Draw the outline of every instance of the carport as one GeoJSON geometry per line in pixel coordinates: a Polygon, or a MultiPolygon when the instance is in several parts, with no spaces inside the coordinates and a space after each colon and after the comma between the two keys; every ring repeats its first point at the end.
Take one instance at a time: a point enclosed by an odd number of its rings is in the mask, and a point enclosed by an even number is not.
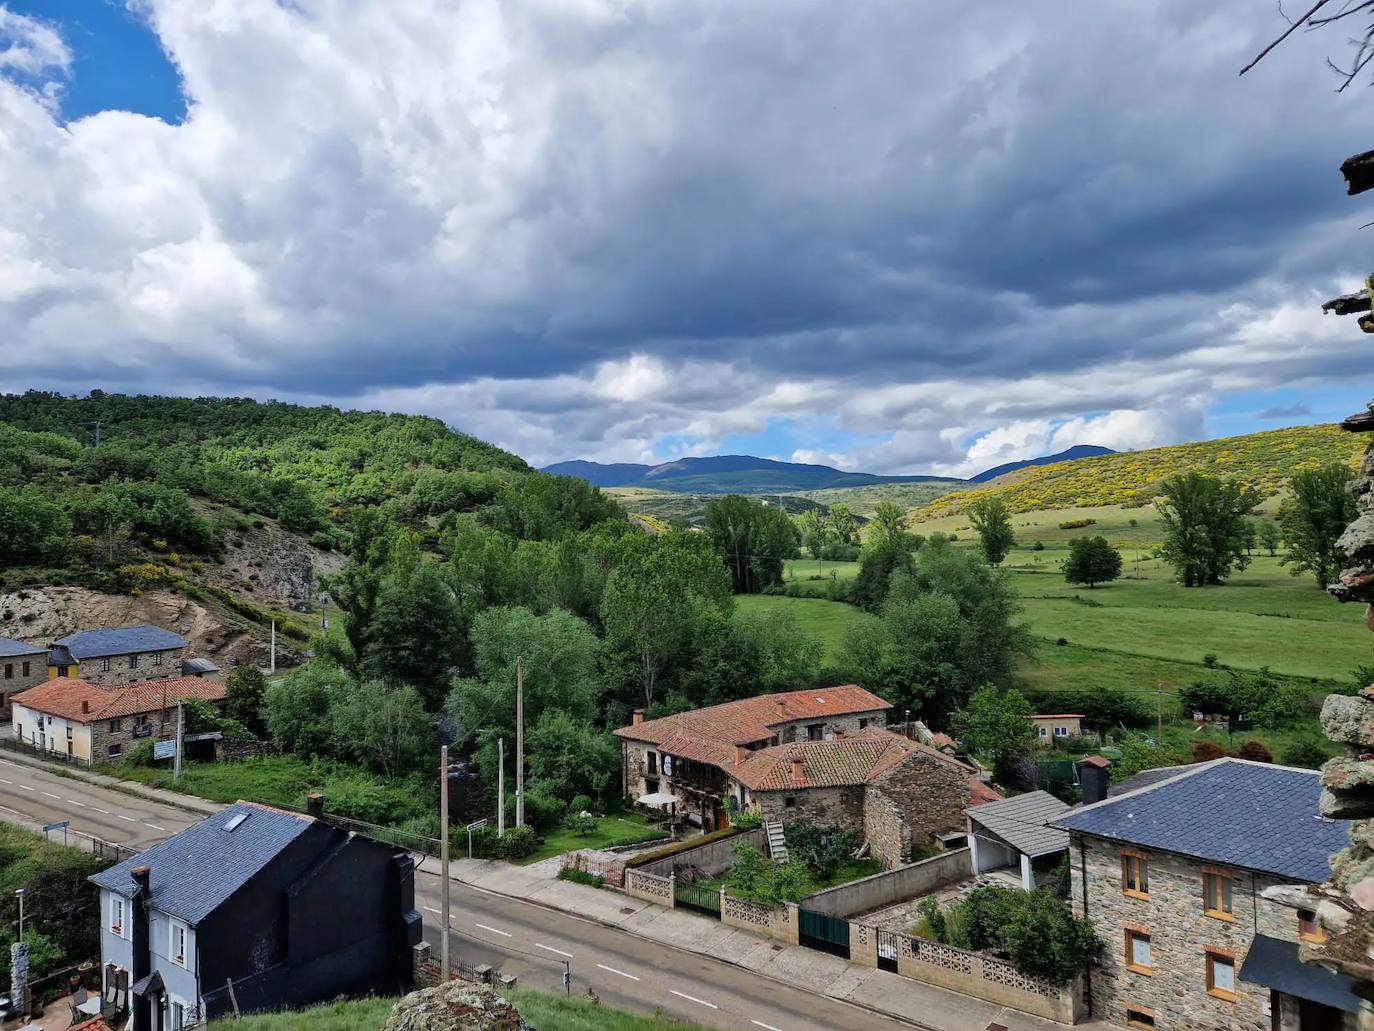
{"type": "Polygon", "coordinates": [[[1019,865],[1023,890],[1031,891],[1035,886],[1033,862],[1068,851],[1069,833],[1046,825],[1072,808],[1044,790],[1026,794],[966,809],[969,825],[968,841],[972,871],[976,876],[998,869],[1019,865]]]}

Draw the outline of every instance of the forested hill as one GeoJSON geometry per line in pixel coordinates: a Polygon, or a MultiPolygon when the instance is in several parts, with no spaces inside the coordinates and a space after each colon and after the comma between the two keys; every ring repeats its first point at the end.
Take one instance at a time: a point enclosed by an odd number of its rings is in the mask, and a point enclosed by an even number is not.
{"type": "Polygon", "coordinates": [[[1012,512],[1085,506],[1147,504],[1158,494],[1159,483],[1172,476],[1193,471],[1234,480],[1266,497],[1279,493],[1294,473],[1335,461],[1355,463],[1364,450],[1364,443],[1334,424],[1320,424],[1130,452],[1110,454],[1021,469],[974,488],[948,493],[919,510],[919,517],[933,518],[961,511],[976,498],[992,495],[1000,497],[1012,512]]]}

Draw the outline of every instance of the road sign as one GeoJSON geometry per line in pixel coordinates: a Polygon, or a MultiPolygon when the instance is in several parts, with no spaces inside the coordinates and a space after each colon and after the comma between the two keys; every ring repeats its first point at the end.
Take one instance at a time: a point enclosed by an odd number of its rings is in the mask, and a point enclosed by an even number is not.
{"type": "Polygon", "coordinates": [[[488,819],[485,818],[466,825],[468,841],[468,858],[472,859],[472,831],[483,828],[488,825],[488,819]]]}
{"type": "Polygon", "coordinates": [[[154,760],[172,758],[176,755],[177,749],[177,742],[173,739],[155,741],[154,746],[154,760]]]}
{"type": "Polygon", "coordinates": [[[63,844],[66,845],[68,841],[68,831],[70,820],[63,820],[45,824],[42,829],[45,839],[50,831],[59,830],[63,830],[63,844]]]}

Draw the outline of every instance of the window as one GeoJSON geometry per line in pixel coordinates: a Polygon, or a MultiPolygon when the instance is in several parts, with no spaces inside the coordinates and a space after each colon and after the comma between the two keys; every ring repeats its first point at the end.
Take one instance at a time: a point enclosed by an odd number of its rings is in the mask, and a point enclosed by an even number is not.
{"type": "Polygon", "coordinates": [[[5,679],[12,679],[13,675],[14,667],[12,663],[6,663],[4,669],[4,673],[5,679]]]}
{"type": "Polygon", "coordinates": [[[1300,940],[1318,943],[1325,942],[1327,938],[1325,930],[1318,922],[1315,911],[1299,909],[1298,914],[1298,935],[1300,940]]]}
{"type": "Polygon", "coordinates": [[[121,731],[122,724],[120,719],[112,719],[109,723],[109,730],[113,733],[117,733],[121,731]]]}
{"type": "Polygon", "coordinates": [[[1065,726],[1055,726],[1053,732],[1055,737],[1068,737],[1068,728],[1065,726]]]}
{"type": "Polygon", "coordinates": [[[858,726],[860,730],[865,729],[869,725],[870,721],[868,718],[860,718],[858,721],[858,726]]]}
{"type": "Polygon", "coordinates": [[[101,671],[110,671],[112,659],[108,657],[101,658],[101,671]]]}
{"type": "Polygon", "coordinates": [[[69,721],[66,726],[66,735],[69,741],[73,736],[73,727],[69,721]]]}
{"type": "Polygon", "coordinates": [[[128,661],[128,669],[137,669],[139,666],[139,659],[140,657],[138,653],[130,654],[128,661]]]}
{"type": "Polygon", "coordinates": [[[1038,732],[1038,736],[1042,738],[1048,736],[1047,728],[1042,725],[1037,727],[1038,732]]]}
{"type": "Polygon", "coordinates": [[[786,808],[795,808],[796,800],[794,796],[786,796],[784,799],[784,804],[786,808]]]}
{"type": "Polygon", "coordinates": [[[22,676],[28,678],[31,674],[31,665],[30,661],[24,661],[21,666],[22,672],[22,676]]]}
{"type": "Polygon", "coordinates": [[[1144,1008],[1128,1006],[1125,1011],[1125,1023],[1127,1027],[1142,1029],[1152,1029],[1156,1027],[1153,1011],[1144,1008]]]}
{"type": "Polygon", "coordinates": [[[1220,870],[1204,870],[1203,878],[1204,908],[1205,915],[1219,919],[1233,920],[1232,907],[1232,875],[1228,872],[1220,870]]]}
{"type": "Polygon", "coordinates": [[[183,1003],[174,1001],[171,1005],[172,1015],[172,1031],[183,1031],[185,1016],[185,1008],[183,1003]]]}
{"type": "Polygon", "coordinates": [[[1122,892],[1127,896],[1144,899],[1149,897],[1148,874],[1148,860],[1142,852],[1122,851],[1122,892]]]}
{"type": "Polygon", "coordinates": [[[122,756],[124,747],[123,744],[110,744],[107,753],[109,758],[114,759],[122,756]]]}
{"type": "Polygon", "coordinates": [[[152,666],[161,666],[163,663],[163,653],[157,652],[152,654],[152,666]]]}
{"type": "Polygon", "coordinates": [[[1207,986],[1208,994],[1229,1001],[1237,999],[1234,957],[1228,952],[1220,950],[1205,949],[1207,986]]]}
{"type": "Polygon", "coordinates": [[[1146,930],[1128,925],[1125,931],[1125,959],[1127,968],[1133,972],[1149,974],[1153,972],[1151,937],[1146,930]]]}
{"type": "Polygon", "coordinates": [[[111,896],[110,931],[120,937],[124,937],[125,909],[125,900],[117,896],[111,896]]]}
{"type": "Polygon", "coordinates": [[[186,945],[187,929],[185,925],[177,921],[173,920],[170,925],[170,955],[174,962],[184,967],[188,966],[186,955],[186,945]]]}
{"type": "Polygon", "coordinates": [[[824,724],[807,725],[807,738],[811,741],[818,741],[823,739],[824,729],[824,724]]]}
{"type": "Polygon", "coordinates": [[[657,774],[657,753],[649,750],[646,754],[646,773],[651,776],[657,774]]]}

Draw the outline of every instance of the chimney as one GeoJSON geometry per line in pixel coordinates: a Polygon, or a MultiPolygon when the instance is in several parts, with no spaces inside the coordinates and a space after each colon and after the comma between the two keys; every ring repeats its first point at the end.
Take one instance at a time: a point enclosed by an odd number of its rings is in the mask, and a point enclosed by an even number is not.
{"type": "Polygon", "coordinates": [[[735,744],[735,765],[744,763],[748,757],[748,750],[743,744],[735,744]]]}
{"type": "Polygon", "coordinates": [[[791,768],[790,783],[794,786],[799,787],[803,787],[807,786],[807,782],[804,769],[804,759],[802,755],[798,754],[794,754],[791,759],[791,768]]]}
{"type": "Polygon", "coordinates": [[[318,820],[324,816],[324,802],[323,795],[318,792],[312,792],[307,795],[306,804],[306,809],[307,815],[318,820]]]}
{"type": "Polygon", "coordinates": [[[1102,757],[1093,756],[1078,762],[1078,768],[1083,804],[1087,805],[1105,800],[1108,796],[1110,763],[1102,757]]]}
{"type": "MultiPolygon", "coordinates": [[[[151,869],[146,865],[140,865],[129,871],[137,889],[129,904],[130,940],[132,957],[130,975],[131,984],[140,981],[150,973],[151,965],[147,904],[150,893],[151,869]]],[[[152,1031],[151,1001],[147,998],[130,995],[132,1031],[152,1031]]]]}
{"type": "Polygon", "coordinates": [[[785,701],[781,696],[775,699],[777,713],[776,714],[779,721],[786,721],[788,717],[785,701]]]}
{"type": "Polygon", "coordinates": [[[88,714],[90,711],[90,703],[88,699],[83,699],[81,703],[81,710],[82,714],[88,714]]]}
{"type": "Polygon", "coordinates": [[[636,708],[632,714],[632,726],[640,726],[644,721],[644,710],[641,708],[636,708]]]}

